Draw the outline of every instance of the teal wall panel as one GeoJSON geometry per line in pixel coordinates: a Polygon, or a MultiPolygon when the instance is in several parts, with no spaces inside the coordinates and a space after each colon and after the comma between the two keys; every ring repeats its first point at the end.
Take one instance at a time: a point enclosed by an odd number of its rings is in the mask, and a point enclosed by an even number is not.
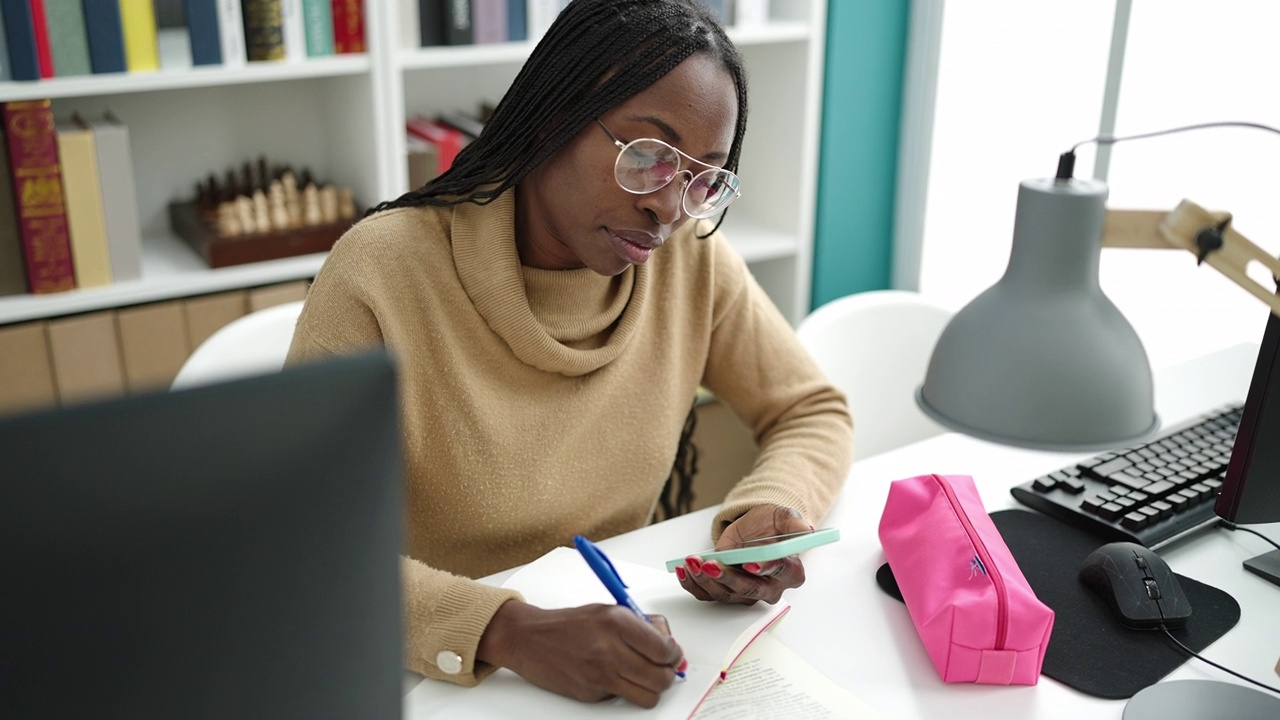
{"type": "Polygon", "coordinates": [[[910,7],[908,0],[829,0],[823,110],[818,181],[812,292],[812,307],[851,293],[891,287],[894,204],[901,101],[910,7]]]}

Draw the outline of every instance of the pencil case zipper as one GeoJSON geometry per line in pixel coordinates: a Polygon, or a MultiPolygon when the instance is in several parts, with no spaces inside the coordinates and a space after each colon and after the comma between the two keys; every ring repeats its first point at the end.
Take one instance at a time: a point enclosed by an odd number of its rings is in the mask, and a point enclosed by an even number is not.
{"type": "Polygon", "coordinates": [[[979,535],[973,526],[950,484],[940,476],[934,475],[934,479],[942,489],[965,531],[987,576],[991,581],[996,594],[997,606],[997,619],[996,636],[993,650],[1003,650],[1005,645],[1009,618],[1007,590],[1003,579],[979,535]]]}

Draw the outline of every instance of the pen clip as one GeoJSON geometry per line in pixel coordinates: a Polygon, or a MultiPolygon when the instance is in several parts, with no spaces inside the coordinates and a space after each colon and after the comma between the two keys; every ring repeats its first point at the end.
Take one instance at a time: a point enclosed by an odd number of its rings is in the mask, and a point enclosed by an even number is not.
{"type": "Polygon", "coordinates": [[[610,579],[621,588],[628,587],[607,556],[601,551],[588,539],[581,535],[575,535],[574,542],[580,552],[598,574],[607,570],[610,579]]]}

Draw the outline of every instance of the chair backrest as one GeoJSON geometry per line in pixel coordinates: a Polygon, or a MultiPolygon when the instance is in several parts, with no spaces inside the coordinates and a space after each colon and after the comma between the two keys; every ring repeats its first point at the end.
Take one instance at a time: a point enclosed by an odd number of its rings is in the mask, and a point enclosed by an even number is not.
{"type": "Polygon", "coordinates": [[[945,432],[944,428],[925,415],[916,405],[915,394],[924,377],[933,347],[953,312],[910,291],[884,290],[859,293],[834,300],[812,311],[799,325],[796,334],[834,384],[847,394],[855,425],[855,454],[860,459],[945,432]]]}
{"type": "Polygon", "coordinates": [[[296,324],[304,301],[295,301],[262,309],[241,317],[217,330],[198,347],[182,366],[170,388],[175,390],[253,375],[277,372],[283,369],[296,324]]]}

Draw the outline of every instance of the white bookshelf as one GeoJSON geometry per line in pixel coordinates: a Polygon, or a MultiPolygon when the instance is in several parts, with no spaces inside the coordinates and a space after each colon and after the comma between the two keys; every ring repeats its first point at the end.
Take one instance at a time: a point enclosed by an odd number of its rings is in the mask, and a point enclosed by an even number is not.
{"type": "MultiPolygon", "coordinates": [[[[253,63],[241,68],[205,67],[0,83],[0,101],[53,98],[55,115],[112,111],[129,127],[144,243],[143,279],[104,287],[53,294],[0,297],[0,325],[310,278],[324,261],[323,253],[212,270],[168,228],[167,203],[192,197],[196,181],[213,171],[220,175],[265,153],[270,161],[309,167],[317,177],[349,186],[361,207],[398,195],[408,189],[403,122],[408,113],[472,110],[482,101],[497,102],[534,46],[529,42],[447,48],[414,48],[405,38],[399,3],[366,2],[367,53],[287,63],[253,63]]],[[[730,30],[748,65],[751,105],[748,136],[740,166],[744,194],[726,218],[725,231],[767,291],[794,323],[808,310],[826,3],[822,0],[774,0],[769,24],[730,30]]]]}

